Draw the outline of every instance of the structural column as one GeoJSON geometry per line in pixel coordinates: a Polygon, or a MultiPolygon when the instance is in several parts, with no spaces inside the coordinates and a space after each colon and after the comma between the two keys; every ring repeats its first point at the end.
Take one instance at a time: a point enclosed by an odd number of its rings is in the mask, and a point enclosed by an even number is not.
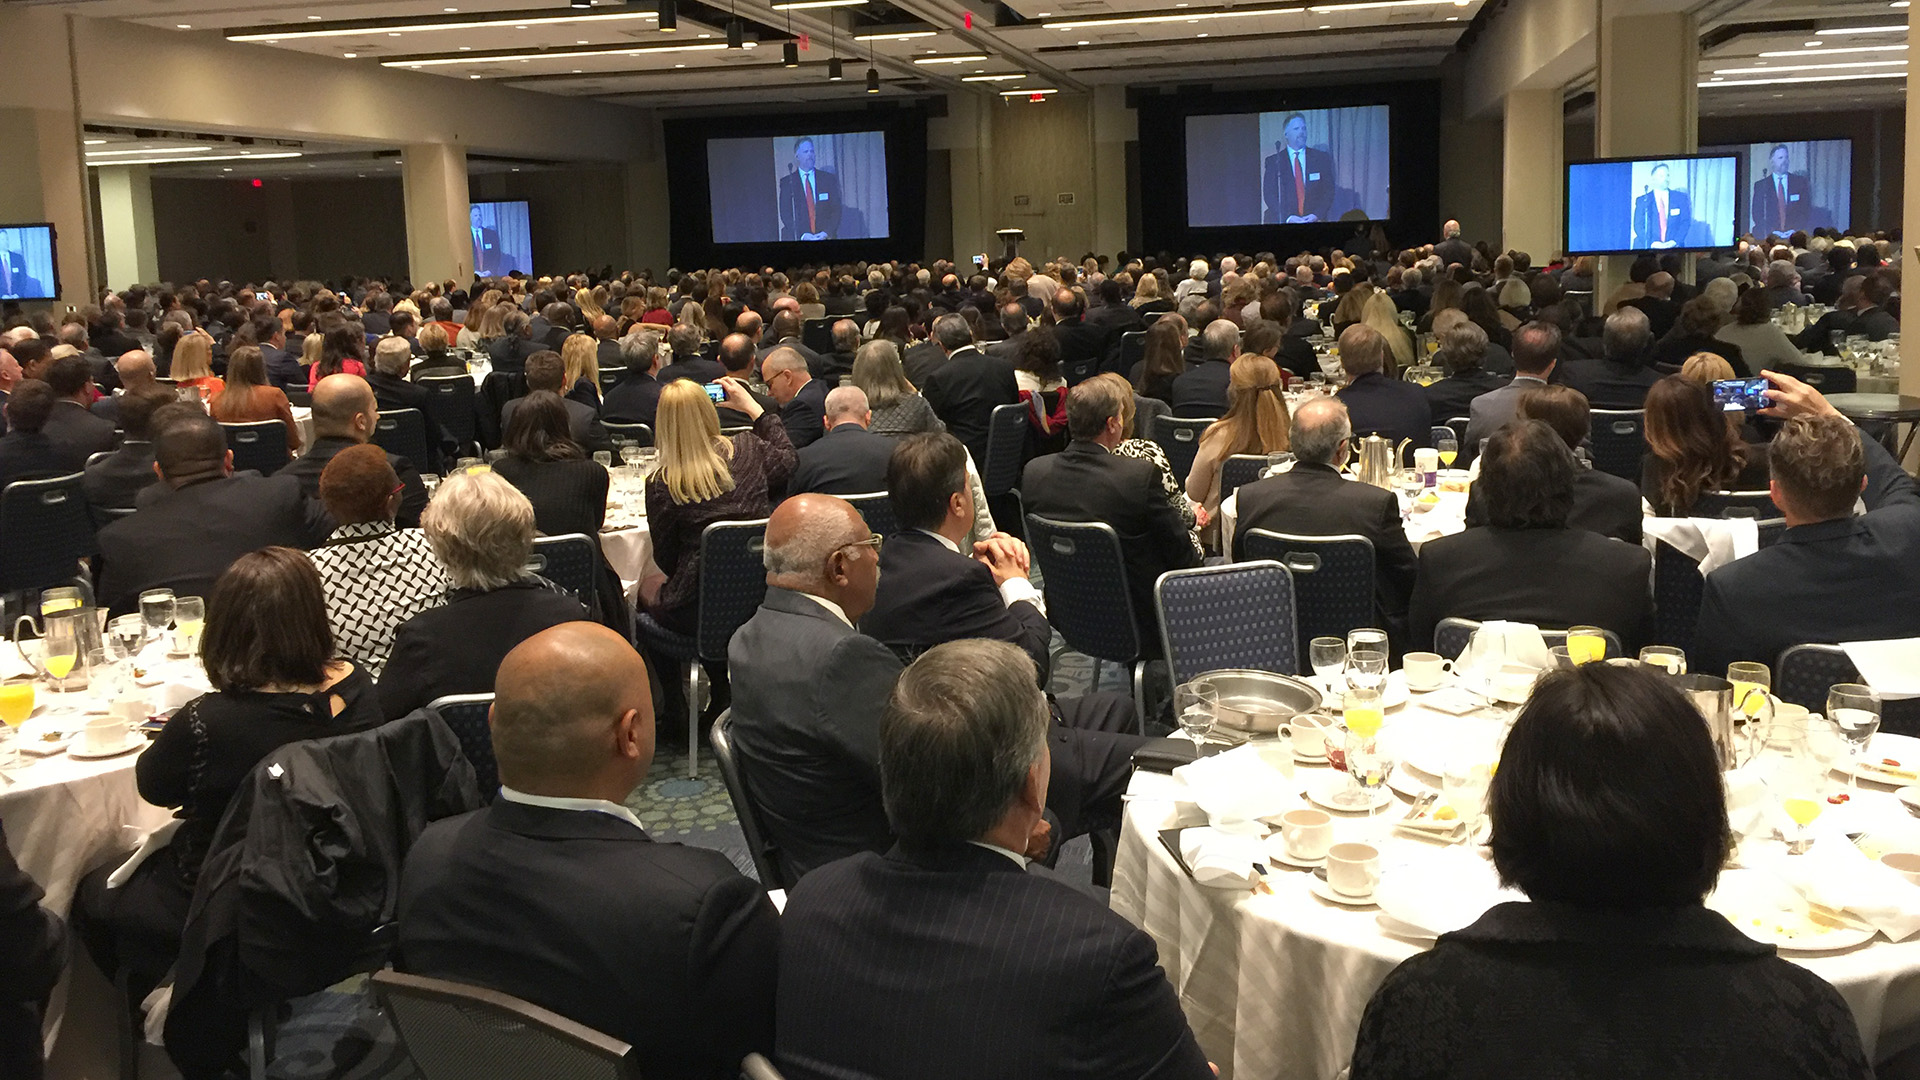
{"type": "Polygon", "coordinates": [[[990,197],[991,125],[988,110],[999,100],[974,93],[957,93],[948,96],[948,115],[930,124],[929,143],[942,145],[949,151],[953,260],[960,267],[971,267],[970,256],[984,252],[997,254],[993,232],[1002,225],[990,219],[990,197]]]}
{"type": "Polygon", "coordinates": [[[1555,87],[1548,89],[1513,90],[1505,100],[1502,190],[1503,249],[1528,252],[1536,266],[1546,265],[1562,246],[1564,223],[1564,167],[1562,90],[1555,87]]]}
{"type": "Polygon", "coordinates": [[[90,236],[92,222],[86,174],[73,112],[69,110],[28,108],[0,108],[0,163],[4,163],[5,177],[0,183],[0,220],[19,222],[49,221],[54,225],[60,306],[88,303],[95,291],[90,236]]]}
{"type": "Polygon", "coordinates": [[[150,170],[148,166],[124,165],[98,168],[99,205],[106,287],[123,290],[135,284],[158,282],[160,278],[157,255],[150,170]]]}
{"type": "Polygon", "coordinates": [[[1094,251],[1111,254],[1128,249],[1128,227],[1126,143],[1137,139],[1137,114],[1126,106],[1126,88],[1117,84],[1094,87],[1092,112],[1093,138],[1094,251]]]}
{"type": "MultiPolygon", "coordinates": [[[[1684,12],[1641,13],[1646,5],[1632,0],[1602,0],[1599,11],[1598,39],[1596,148],[1598,157],[1642,157],[1692,153],[1698,146],[1698,27],[1694,15],[1684,12]]],[[[1630,258],[1602,259],[1596,305],[1626,280],[1630,258]]]]}
{"type": "Polygon", "coordinates": [[[411,144],[403,148],[402,165],[410,275],[416,284],[451,279],[463,285],[470,280],[473,266],[465,147],[451,143],[411,144]]]}
{"type": "MultiPolygon", "coordinates": [[[[1906,96],[1906,131],[1902,243],[1908,245],[1901,257],[1901,266],[1908,271],[1920,265],[1920,257],[1914,256],[1912,244],[1920,240],[1920,78],[1908,77],[1906,96]]],[[[1902,304],[1901,337],[1912,357],[1903,357],[1900,386],[1901,395],[1920,396],[1920,301],[1902,304]]],[[[1912,33],[1911,17],[1908,34],[1912,33]]]]}

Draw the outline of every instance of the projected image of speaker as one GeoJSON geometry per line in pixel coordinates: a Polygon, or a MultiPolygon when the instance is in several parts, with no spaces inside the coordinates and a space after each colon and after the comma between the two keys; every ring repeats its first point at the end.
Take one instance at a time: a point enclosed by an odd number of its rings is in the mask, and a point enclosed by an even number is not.
{"type": "Polygon", "coordinates": [[[812,242],[834,240],[887,238],[890,234],[886,134],[880,130],[829,134],[799,134],[757,138],[712,139],[707,144],[713,240],[717,243],[812,242]]]}
{"type": "Polygon", "coordinates": [[[1766,142],[1702,148],[1702,153],[1734,153],[1744,161],[1748,179],[1740,191],[1740,219],[1744,228],[1756,237],[1779,236],[1821,228],[1847,229],[1850,225],[1852,181],[1852,140],[1845,139],[1766,142]]]}
{"type": "Polygon", "coordinates": [[[532,274],[529,204],[523,200],[473,202],[470,207],[470,225],[474,272],[483,277],[502,277],[514,272],[532,274]]]}
{"type": "Polygon", "coordinates": [[[1646,251],[1698,251],[1732,246],[1737,233],[1738,158],[1732,155],[1685,155],[1650,159],[1614,159],[1574,163],[1567,165],[1567,253],[1572,254],[1601,254],[1646,251]]]}
{"type": "Polygon", "coordinates": [[[0,224],[0,300],[54,300],[60,295],[55,254],[53,226],[48,223],[0,224]]]}
{"type": "Polygon", "coordinates": [[[1345,221],[1387,220],[1391,215],[1389,106],[1374,106],[1195,115],[1186,118],[1188,225],[1193,226],[1269,224],[1308,224],[1345,221]]]}

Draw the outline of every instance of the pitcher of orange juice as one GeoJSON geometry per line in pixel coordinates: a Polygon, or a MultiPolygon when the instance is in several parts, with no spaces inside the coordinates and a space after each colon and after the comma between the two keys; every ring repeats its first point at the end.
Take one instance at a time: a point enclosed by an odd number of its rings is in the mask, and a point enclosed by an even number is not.
{"type": "Polygon", "coordinates": [[[61,691],[82,690],[88,685],[86,659],[90,652],[89,640],[98,641],[98,621],[91,607],[72,607],[45,613],[36,621],[32,615],[22,615],[14,622],[11,641],[22,660],[45,674],[53,685],[61,691]],[[23,626],[39,637],[40,648],[38,657],[29,657],[22,643],[21,631],[23,626]]]}

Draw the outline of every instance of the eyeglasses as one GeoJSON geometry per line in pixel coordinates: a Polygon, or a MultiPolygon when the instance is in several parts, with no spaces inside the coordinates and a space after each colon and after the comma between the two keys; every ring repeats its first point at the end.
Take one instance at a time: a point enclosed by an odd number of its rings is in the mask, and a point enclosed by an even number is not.
{"type": "Polygon", "coordinates": [[[877,533],[870,533],[867,539],[843,544],[838,550],[843,551],[848,548],[859,547],[871,547],[877,551],[884,541],[884,537],[877,533]]]}

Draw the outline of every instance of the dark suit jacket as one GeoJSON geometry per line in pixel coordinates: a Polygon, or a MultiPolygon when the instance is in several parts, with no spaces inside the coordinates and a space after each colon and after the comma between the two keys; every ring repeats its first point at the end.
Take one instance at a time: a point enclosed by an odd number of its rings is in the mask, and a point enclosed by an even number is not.
{"type": "Polygon", "coordinates": [[[1664,239],[1661,234],[1656,193],[1649,191],[1636,197],[1634,205],[1632,247],[1644,249],[1664,240],[1685,247],[1693,224],[1689,197],[1686,191],[1674,189],[1667,192],[1667,221],[1664,239]]]}
{"type": "Polygon", "coordinates": [[[1575,625],[1595,625],[1615,632],[1631,655],[1645,639],[1650,613],[1649,591],[1651,558],[1646,549],[1575,528],[1522,530],[1479,527],[1428,542],[1419,552],[1419,573],[1410,608],[1410,638],[1414,648],[1431,648],[1433,630],[1442,617],[1528,621],[1544,628],[1563,629],[1575,625]]]}
{"type": "Polygon", "coordinates": [[[102,527],[98,535],[100,550],[96,594],[115,616],[136,610],[138,593],[152,588],[169,588],[177,595],[210,597],[215,580],[240,556],[270,545],[310,549],[325,541],[334,525],[318,500],[307,497],[299,482],[284,470],[269,478],[250,471],[191,483],[177,490],[159,483],[139,493],[137,513],[102,527]]]}
{"type": "Polygon", "coordinates": [[[805,594],[769,586],[762,607],[735,634],[729,646],[729,675],[733,696],[731,719],[735,748],[747,788],[760,808],[790,880],[833,860],[860,851],[884,851],[893,841],[879,791],[878,725],[902,665],[884,645],[857,632],[805,594]]]}
{"type": "Polygon", "coordinates": [[[810,367],[810,376],[825,381],[829,387],[838,387],[841,377],[850,375],[855,361],[855,352],[836,352],[818,353],[818,367],[810,367]]]}
{"type": "Polygon", "coordinates": [[[1158,468],[1144,459],[1121,457],[1092,441],[1074,440],[1062,452],[1034,459],[1025,466],[1021,488],[1026,513],[1068,522],[1105,522],[1118,533],[1127,569],[1129,591],[1143,646],[1150,654],[1158,637],[1152,588],[1161,573],[1198,564],[1190,534],[1165,496],[1158,468]]]}
{"type": "Polygon", "coordinates": [[[1049,674],[1052,629],[1045,615],[1034,604],[1024,601],[1007,606],[986,564],[948,548],[935,535],[916,529],[896,533],[881,548],[881,576],[873,607],[861,620],[861,632],[909,656],[946,642],[966,638],[983,638],[1017,645],[1033,659],[1043,685],[1049,674]]]}
{"type": "MultiPolygon", "coordinates": [[[[821,377],[816,373],[822,368],[822,355],[806,346],[800,337],[796,336],[771,342],[757,350],[755,366],[757,370],[760,363],[777,348],[790,348],[798,354],[806,361],[810,376],[814,378],[821,377]]],[[[837,380],[829,387],[837,385],[837,380]]]]}
{"type": "Polygon", "coordinates": [[[1020,400],[1012,363],[1005,359],[984,354],[969,346],[955,351],[920,387],[922,395],[954,436],[967,446],[977,468],[984,470],[992,410],[999,405],[1014,403],[1020,400]]]}
{"type": "Polygon", "coordinates": [[[545,343],[534,338],[518,336],[505,336],[495,339],[486,349],[494,371],[523,372],[525,360],[532,355],[547,348],[545,343]]]}
{"type": "Polygon", "coordinates": [[[280,349],[269,344],[260,346],[270,383],[283,391],[288,389],[304,391],[308,383],[308,371],[301,365],[302,350],[280,349]]]}
{"type": "Polygon", "coordinates": [[[1438,425],[1449,419],[1471,416],[1470,409],[1472,401],[1479,396],[1507,385],[1509,380],[1503,376],[1481,370],[1444,378],[1425,387],[1424,392],[1427,396],[1432,424],[1438,425]]]}
{"type": "Polygon", "coordinates": [[[125,441],[110,457],[87,467],[83,479],[83,487],[91,506],[111,508],[133,508],[139,491],[159,481],[154,471],[155,453],[152,441],[125,441]]]}
{"type": "Polygon", "coordinates": [[[620,379],[605,395],[600,413],[602,420],[617,423],[643,423],[650,426],[654,425],[662,384],[649,374],[624,371],[620,379]]]}
{"type": "MultiPolygon", "coordinates": [[[[590,452],[611,449],[611,441],[600,420],[599,414],[593,407],[573,398],[563,398],[562,403],[568,414],[570,437],[590,452]]],[[[505,431],[515,411],[524,398],[516,398],[505,403],[501,417],[501,430],[505,431]]]]}
{"type": "Polygon", "coordinates": [[[596,346],[596,363],[602,371],[622,369],[626,366],[618,339],[598,339],[596,346]]]}
{"type": "Polygon", "coordinates": [[[1229,362],[1218,360],[1205,360],[1190,367],[1172,380],[1171,403],[1174,416],[1200,418],[1224,416],[1227,408],[1231,366],[1229,362]]]}
{"type": "Polygon", "coordinates": [[[1718,672],[1730,662],[1748,659],[1774,665],[1783,650],[1791,645],[1920,636],[1920,497],[1913,482],[1875,438],[1862,438],[1868,469],[1865,515],[1791,527],[1773,545],[1718,569],[1706,576],[1694,644],[1694,670],[1718,672]]]}
{"type": "Polygon", "coordinates": [[[1629,306],[1638,309],[1648,317],[1652,334],[1656,340],[1666,337],[1673,328],[1678,318],[1682,304],[1673,298],[1657,298],[1648,296],[1622,301],[1622,306],[1629,306]]]}
{"type": "Polygon", "coordinates": [[[633,1045],[641,1076],[691,1080],[733,1080],[746,1053],[771,1051],[779,922],[767,895],[717,851],[654,841],[631,823],[604,812],[537,807],[500,799],[485,809],[430,824],[407,854],[398,911],[401,966],[406,971],[486,987],[515,996],[633,1045]]]}
{"type": "MultiPolygon", "coordinates": [[[[1285,223],[1288,218],[1301,214],[1301,203],[1296,194],[1295,176],[1285,147],[1265,158],[1263,185],[1267,223],[1285,223]]],[[[1310,146],[1304,148],[1303,174],[1305,181],[1304,212],[1322,222],[1333,220],[1332,213],[1336,185],[1331,153],[1310,146]]]]}
{"type": "Polygon", "coordinates": [[[1037,868],[1024,869],[1003,854],[963,842],[858,855],[821,869],[793,890],[782,922],[777,1024],[778,1066],[790,1080],[842,1080],[853,1077],[912,1077],[916,1080],[1067,1080],[1210,1080],[1212,1074],[1159,963],[1153,939],[1099,902],[1037,868]]]}
{"type": "Polygon", "coordinates": [[[45,893],[19,866],[0,832],[0,1075],[21,1080],[36,1080],[42,1073],[41,1010],[66,969],[67,931],[61,919],[40,905],[45,893]]]}
{"type": "Polygon", "coordinates": [[[64,452],[43,432],[36,433],[14,430],[0,436],[0,488],[19,480],[39,479],[70,474],[81,470],[68,453],[64,452]]]}
{"type": "Polygon", "coordinates": [[[1442,260],[1443,266],[1457,263],[1471,268],[1475,252],[1470,244],[1456,236],[1437,243],[1434,248],[1434,254],[1442,260]]]}
{"type": "Polygon", "coordinates": [[[831,388],[821,380],[810,379],[789,401],[778,409],[780,418],[787,431],[791,443],[797,449],[804,448],[821,439],[825,433],[825,399],[831,388]]]}
{"type": "MultiPolygon", "coordinates": [[[[926,384],[933,372],[949,363],[948,353],[935,341],[928,340],[913,345],[906,350],[902,358],[903,369],[909,381],[916,387],[924,391],[926,384]]],[[[990,353],[996,346],[988,346],[990,353]]]]}
{"type": "Polygon", "coordinates": [[[1374,432],[1398,444],[1402,439],[1411,439],[1414,448],[1431,446],[1433,415],[1424,389],[1417,384],[1388,378],[1378,372],[1361,375],[1336,395],[1348,408],[1353,432],[1356,439],[1374,432]]]}
{"type": "Polygon", "coordinates": [[[703,384],[714,382],[727,372],[719,361],[696,356],[683,359],[676,357],[674,361],[662,367],[655,375],[656,381],[662,386],[676,379],[689,379],[703,384]]]}
{"type": "MultiPolygon", "coordinates": [[[[1586,530],[1636,545],[1641,543],[1644,517],[1641,502],[1641,487],[1633,482],[1593,468],[1583,461],[1574,477],[1572,509],[1568,521],[1569,528],[1586,530]]],[[[1481,488],[1476,485],[1470,492],[1465,520],[1470,528],[1485,524],[1481,488]]]]}
{"type": "Polygon", "coordinates": [[[1348,481],[1329,466],[1299,462],[1292,470],[1245,485],[1237,493],[1238,511],[1233,559],[1245,560],[1243,537],[1249,528],[1308,536],[1362,535],[1374,545],[1376,609],[1384,620],[1403,626],[1418,564],[1405,532],[1397,499],[1392,492],[1370,485],[1348,481]]]}
{"type": "MultiPolygon", "coordinates": [[[[304,453],[279,470],[276,476],[290,476],[297,479],[306,495],[318,504],[320,477],[327,463],[340,451],[356,444],[352,440],[340,437],[316,438],[304,453]]],[[[386,457],[404,488],[396,523],[402,528],[418,527],[420,515],[428,502],[427,493],[418,468],[407,459],[389,452],[386,457]]]]}
{"type": "Polygon", "coordinates": [[[780,240],[797,241],[808,232],[825,232],[827,240],[837,238],[843,209],[836,174],[823,169],[814,169],[814,196],[812,225],[810,229],[806,195],[801,173],[796,168],[781,177],[778,190],[781,222],[780,240]]]}
{"type": "Polygon", "coordinates": [[[1755,181],[1751,188],[1750,221],[1753,234],[1762,237],[1770,233],[1789,234],[1809,227],[1813,202],[1808,178],[1805,174],[1787,173],[1787,197],[1784,203],[1780,199],[1775,176],[1769,172],[1755,181]]]}
{"type": "Polygon", "coordinates": [[[798,452],[796,468],[787,486],[787,495],[816,492],[840,495],[862,494],[887,491],[887,466],[896,441],[889,436],[873,434],[858,423],[841,423],[798,452]]]}
{"type": "Polygon", "coordinates": [[[1070,382],[1080,381],[1075,374],[1083,378],[1099,372],[1108,355],[1110,341],[1117,340],[1118,330],[1110,335],[1107,328],[1089,321],[1085,317],[1059,322],[1055,327],[1055,335],[1060,348],[1060,362],[1070,382]]]}
{"type": "Polygon", "coordinates": [[[1027,331],[981,346],[981,351],[988,355],[1012,361],[1017,360],[1021,355],[1027,335],[1027,331]]]}
{"type": "Polygon", "coordinates": [[[51,442],[55,450],[69,465],[68,472],[80,471],[91,454],[112,450],[118,444],[119,436],[112,421],[94,414],[87,408],[70,400],[56,401],[42,432],[51,442]]]}
{"type": "Polygon", "coordinates": [[[1637,362],[1623,363],[1608,359],[1571,360],[1556,367],[1555,381],[1579,391],[1588,398],[1591,407],[1597,409],[1642,409],[1650,387],[1662,377],[1660,372],[1648,365],[1637,362]]]}
{"type": "Polygon", "coordinates": [[[531,578],[492,590],[452,589],[445,605],[418,613],[396,628],[393,650],[378,687],[383,715],[393,720],[446,695],[493,692],[496,671],[508,652],[529,637],[562,623],[588,619],[587,611],[572,594],[555,590],[542,579],[531,578]]]}

